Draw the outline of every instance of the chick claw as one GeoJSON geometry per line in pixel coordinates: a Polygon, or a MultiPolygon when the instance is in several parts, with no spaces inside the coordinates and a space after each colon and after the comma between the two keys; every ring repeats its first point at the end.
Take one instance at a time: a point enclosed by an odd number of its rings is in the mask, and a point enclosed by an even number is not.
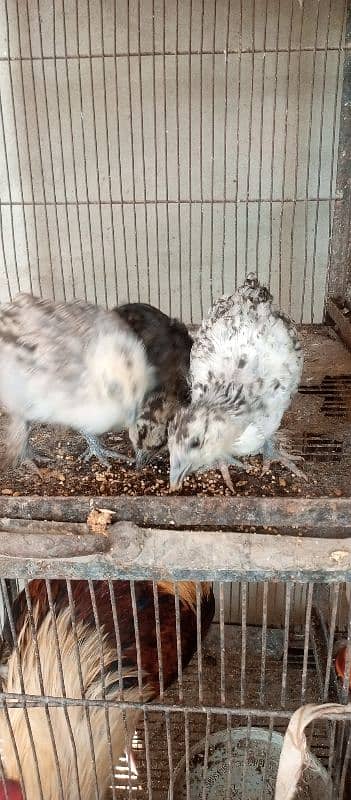
{"type": "Polygon", "coordinates": [[[111,459],[123,461],[130,463],[132,463],[129,457],[122,454],[117,451],[106,448],[101,445],[96,437],[81,431],[88,445],[81,457],[84,462],[88,462],[92,457],[96,457],[104,466],[108,467],[111,459]]]}
{"type": "Polygon", "coordinates": [[[266,442],[263,448],[263,464],[262,473],[265,474],[270,468],[271,463],[274,461],[281,463],[284,467],[303,480],[308,481],[308,478],[305,473],[296,466],[296,462],[303,461],[302,456],[289,454],[287,451],[280,447],[276,447],[270,442],[266,442]]]}

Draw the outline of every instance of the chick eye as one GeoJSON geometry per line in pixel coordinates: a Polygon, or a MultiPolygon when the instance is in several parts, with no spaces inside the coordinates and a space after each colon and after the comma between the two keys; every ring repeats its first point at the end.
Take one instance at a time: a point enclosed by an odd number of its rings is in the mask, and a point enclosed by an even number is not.
{"type": "Polygon", "coordinates": [[[191,439],[189,443],[189,447],[193,449],[193,448],[197,448],[200,447],[200,441],[198,437],[195,437],[191,439]]]}

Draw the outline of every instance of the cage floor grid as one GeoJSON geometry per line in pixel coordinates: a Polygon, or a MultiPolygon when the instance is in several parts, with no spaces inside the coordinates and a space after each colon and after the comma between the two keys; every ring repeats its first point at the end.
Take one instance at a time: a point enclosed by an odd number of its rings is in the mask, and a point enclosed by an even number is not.
{"type": "MultiPolygon", "coordinates": [[[[148,736],[150,756],[149,786],[151,782],[153,800],[166,800],[169,786],[170,766],[173,771],[185,753],[185,713],[175,712],[168,715],[150,710],[147,714],[148,736]]],[[[263,707],[267,717],[253,718],[252,725],[269,729],[269,711],[281,708],[283,664],[283,630],[268,630],[263,707]]],[[[115,773],[115,795],[121,800],[128,797],[149,798],[144,724],[140,722],[133,739],[132,752],[137,772],[130,775],[126,759],[121,759],[115,773]]],[[[241,657],[241,626],[225,626],[226,652],[225,666],[226,682],[225,706],[240,707],[240,694],[242,686],[241,657]]],[[[219,688],[220,684],[219,632],[217,625],[213,625],[202,649],[203,677],[203,704],[209,706],[220,706],[219,688]]],[[[260,707],[260,680],[261,676],[260,629],[248,627],[245,678],[245,708],[260,707]]],[[[296,639],[288,653],[285,709],[292,710],[300,705],[303,667],[303,657],[296,639]]],[[[183,674],[184,706],[200,707],[197,654],[183,674]]],[[[187,715],[188,742],[190,747],[194,746],[206,737],[207,713],[191,713],[187,715]]],[[[326,725],[316,725],[313,740],[313,752],[327,766],[330,746],[326,725]]],[[[309,702],[319,702],[316,666],[311,650],[308,659],[306,694],[309,702]]],[[[211,714],[209,733],[227,729],[227,717],[224,709],[223,714],[211,714]]],[[[167,704],[179,703],[178,688],[176,684],[165,693],[164,700],[167,704]]],[[[231,728],[247,726],[247,718],[232,716],[231,728]]],[[[277,717],[274,722],[274,730],[283,734],[287,723],[277,717]]]]}
{"type": "MultiPolygon", "coordinates": [[[[308,327],[301,329],[305,358],[304,371],[300,390],[284,420],[284,424],[293,452],[303,455],[306,482],[292,475],[285,469],[276,464],[263,476],[260,458],[252,459],[252,471],[248,473],[232,468],[231,473],[236,494],[246,496],[295,496],[308,497],[331,496],[349,496],[351,492],[349,477],[351,465],[351,355],[331,328],[324,326],[308,327]]],[[[168,458],[159,458],[139,472],[115,462],[107,469],[94,459],[88,465],[82,461],[80,454],[84,446],[82,439],[71,431],[55,430],[42,426],[33,430],[33,444],[40,452],[53,458],[47,468],[41,470],[42,478],[23,467],[0,475],[0,493],[5,496],[34,495],[68,496],[85,495],[117,496],[168,495],[168,458]]],[[[210,471],[204,475],[187,478],[182,489],[182,495],[204,494],[211,496],[229,495],[229,490],[225,487],[220,472],[210,471]]],[[[105,438],[110,446],[131,453],[126,434],[112,434],[105,438]]],[[[6,435],[6,417],[4,413],[0,419],[0,432],[3,442],[6,435]]]]}

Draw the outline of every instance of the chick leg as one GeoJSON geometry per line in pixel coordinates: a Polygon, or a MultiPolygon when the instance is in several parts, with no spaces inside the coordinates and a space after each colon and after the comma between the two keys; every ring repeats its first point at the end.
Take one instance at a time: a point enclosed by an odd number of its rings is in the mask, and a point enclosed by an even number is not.
{"type": "Polygon", "coordinates": [[[131,463],[131,459],[123,454],[122,454],[117,451],[106,448],[101,445],[97,437],[84,431],[80,432],[85,439],[88,446],[82,455],[83,461],[89,461],[92,457],[96,457],[104,466],[109,466],[109,460],[114,459],[131,463]]]}
{"type": "Polygon", "coordinates": [[[276,461],[280,463],[297,476],[307,481],[308,479],[304,472],[297,467],[295,462],[303,460],[301,456],[294,455],[290,454],[280,446],[275,445],[274,441],[268,440],[264,444],[262,452],[263,456],[263,473],[267,472],[270,468],[271,462],[276,461]]]}
{"type": "Polygon", "coordinates": [[[230,476],[229,469],[227,464],[223,464],[220,468],[220,471],[224,480],[225,484],[229,490],[233,493],[235,492],[233,484],[230,476]]]}
{"type": "Polygon", "coordinates": [[[2,460],[2,464],[3,468],[10,468],[20,464],[24,464],[42,477],[41,473],[36,463],[45,463],[50,460],[36,453],[28,442],[30,427],[29,423],[19,417],[12,417],[9,423],[7,434],[7,451],[2,460]]]}

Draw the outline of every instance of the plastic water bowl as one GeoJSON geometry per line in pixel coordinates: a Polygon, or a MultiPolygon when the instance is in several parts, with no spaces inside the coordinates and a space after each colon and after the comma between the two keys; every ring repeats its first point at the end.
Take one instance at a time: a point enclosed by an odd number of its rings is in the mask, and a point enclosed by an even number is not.
{"type": "MultiPolygon", "coordinates": [[[[228,797],[232,800],[273,800],[280,754],[284,737],[275,732],[270,734],[267,730],[259,728],[240,728],[231,730],[228,748],[228,731],[224,730],[209,736],[207,765],[205,770],[205,739],[190,750],[188,780],[189,789],[187,793],[186,759],[182,758],[173,774],[173,780],[168,793],[168,800],[224,800],[228,797]],[[230,789],[228,793],[228,782],[230,789]]],[[[332,800],[332,783],[325,769],[315,757],[311,756],[311,766],[305,771],[295,800],[332,800]]]]}

